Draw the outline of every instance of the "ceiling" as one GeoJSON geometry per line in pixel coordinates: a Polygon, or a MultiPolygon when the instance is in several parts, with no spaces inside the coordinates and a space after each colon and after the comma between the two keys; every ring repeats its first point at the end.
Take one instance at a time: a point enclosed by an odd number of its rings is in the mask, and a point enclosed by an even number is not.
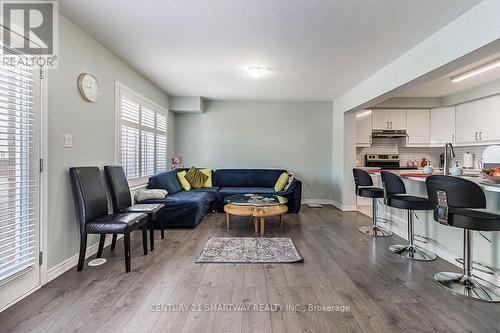
{"type": "Polygon", "coordinates": [[[171,95],[202,96],[213,99],[266,100],[331,100],[381,68],[468,10],[481,0],[426,0],[412,1],[390,0],[206,0],[143,0],[139,1],[123,0],[61,0],[60,5],[61,12],[129,64],[171,95]],[[245,75],[243,68],[253,65],[264,65],[270,72],[257,80],[245,75]]]}
{"type": "Polygon", "coordinates": [[[398,97],[442,97],[450,95],[489,83],[500,79],[500,67],[491,70],[469,78],[459,82],[451,83],[451,78],[458,75],[500,58],[500,52],[491,56],[471,64],[458,70],[431,81],[398,94],[398,97]]]}

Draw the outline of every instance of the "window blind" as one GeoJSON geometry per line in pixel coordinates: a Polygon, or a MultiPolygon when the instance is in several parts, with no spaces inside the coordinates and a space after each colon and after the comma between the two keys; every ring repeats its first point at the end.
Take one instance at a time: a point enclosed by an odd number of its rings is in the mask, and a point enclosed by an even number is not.
{"type": "Polygon", "coordinates": [[[126,174],[129,179],[147,177],[156,173],[167,169],[167,116],[163,111],[140,98],[121,90],[119,96],[120,116],[120,145],[121,163],[124,168],[126,174]]]}
{"type": "Polygon", "coordinates": [[[37,265],[38,251],[39,191],[39,166],[38,89],[39,85],[33,68],[27,67],[0,66],[0,281],[5,280],[18,273],[37,265]]]}

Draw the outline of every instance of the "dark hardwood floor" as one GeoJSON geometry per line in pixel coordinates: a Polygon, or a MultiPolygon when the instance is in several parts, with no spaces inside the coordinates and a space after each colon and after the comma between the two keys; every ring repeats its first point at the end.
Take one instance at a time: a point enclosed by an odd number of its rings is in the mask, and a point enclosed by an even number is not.
{"type": "Polygon", "coordinates": [[[109,261],[102,267],[85,267],[81,273],[73,269],[48,284],[32,295],[0,314],[0,332],[222,332],[417,332],[500,332],[500,305],[481,303],[452,295],[433,281],[433,273],[440,271],[458,271],[456,267],[440,259],[434,262],[409,262],[389,252],[388,246],[403,241],[397,237],[370,239],[356,230],[360,226],[370,224],[370,218],[358,213],[345,213],[328,206],[321,209],[309,209],[305,206],[299,215],[286,214],[283,229],[274,220],[266,224],[266,236],[291,236],[305,260],[302,264],[194,264],[195,259],[210,236],[221,235],[254,236],[253,227],[246,219],[234,219],[231,230],[226,230],[224,214],[209,214],[195,230],[167,230],[165,240],[160,240],[158,232],[154,251],[143,257],[139,232],[133,237],[132,272],[125,275],[122,245],[119,241],[114,254],[106,247],[104,255],[109,261]],[[151,311],[156,304],[174,305],[209,304],[304,304],[350,306],[350,312],[293,311],[151,311]]]}

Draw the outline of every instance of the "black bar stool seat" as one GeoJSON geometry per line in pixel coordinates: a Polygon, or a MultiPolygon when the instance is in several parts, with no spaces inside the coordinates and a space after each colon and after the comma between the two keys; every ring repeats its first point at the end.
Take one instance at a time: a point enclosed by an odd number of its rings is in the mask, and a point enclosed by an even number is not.
{"type": "Polygon", "coordinates": [[[434,214],[434,219],[443,225],[464,229],[463,244],[463,273],[441,272],[435,274],[434,279],[438,284],[456,294],[470,298],[488,302],[500,302],[500,287],[473,275],[473,257],[473,231],[500,231],[500,213],[486,209],[486,197],[483,190],[475,183],[465,179],[456,177],[436,175],[429,177],[426,181],[427,190],[430,200],[437,205],[434,214]]]}
{"type": "Polygon", "coordinates": [[[357,195],[362,197],[373,198],[383,198],[384,196],[383,189],[375,187],[359,187],[358,190],[357,195]]]}
{"type": "Polygon", "coordinates": [[[384,237],[393,235],[394,234],[390,231],[382,228],[377,225],[378,218],[378,214],[377,199],[384,197],[384,193],[383,189],[373,186],[373,182],[371,177],[368,172],[357,168],[353,168],[353,173],[355,184],[355,192],[358,196],[372,199],[372,226],[366,227],[360,227],[358,230],[363,233],[370,236],[377,237],[384,237]]]}
{"type": "Polygon", "coordinates": [[[385,203],[391,207],[407,210],[408,234],[408,244],[404,245],[392,245],[389,247],[390,251],[403,257],[410,260],[427,261],[435,260],[438,257],[433,253],[414,244],[414,211],[419,210],[432,210],[437,206],[425,198],[406,194],[406,188],[401,178],[393,173],[382,171],[381,175],[384,188],[385,203]]]}
{"type": "MultiPolygon", "coordinates": [[[[455,208],[449,207],[447,220],[449,226],[478,231],[500,231],[500,215],[496,212],[485,209],[475,209],[455,208]]],[[[434,213],[434,219],[438,221],[438,209],[434,213]]]]}
{"type": "Polygon", "coordinates": [[[391,195],[393,196],[388,196],[387,200],[387,204],[392,207],[400,209],[411,210],[433,210],[436,206],[426,198],[408,195],[391,195]]]}

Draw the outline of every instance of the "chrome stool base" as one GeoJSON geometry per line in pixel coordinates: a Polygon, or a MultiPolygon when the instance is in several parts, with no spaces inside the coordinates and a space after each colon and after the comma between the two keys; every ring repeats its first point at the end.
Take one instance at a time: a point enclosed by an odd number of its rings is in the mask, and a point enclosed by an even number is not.
{"type": "Polygon", "coordinates": [[[476,277],[468,277],[465,275],[460,273],[446,272],[439,272],[434,275],[434,280],[440,285],[455,294],[458,295],[474,299],[489,302],[500,302],[500,287],[476,277]]]}
{"type": "Polygon", "coordinates": [[[434,253],[419,247],[415,245],[391,245],[389,248],[390,251],[405,258],[409,260],[426,261],[433,261],[438,257],[434,253]]]}
{"type": "Polygon", "coordinates": [[[361,233],[374,237],[388,237],[393,235],[393,232],[379,227],[377,226],[364,226],[366,227],[361,227],[358,229],[361,233]]]}

